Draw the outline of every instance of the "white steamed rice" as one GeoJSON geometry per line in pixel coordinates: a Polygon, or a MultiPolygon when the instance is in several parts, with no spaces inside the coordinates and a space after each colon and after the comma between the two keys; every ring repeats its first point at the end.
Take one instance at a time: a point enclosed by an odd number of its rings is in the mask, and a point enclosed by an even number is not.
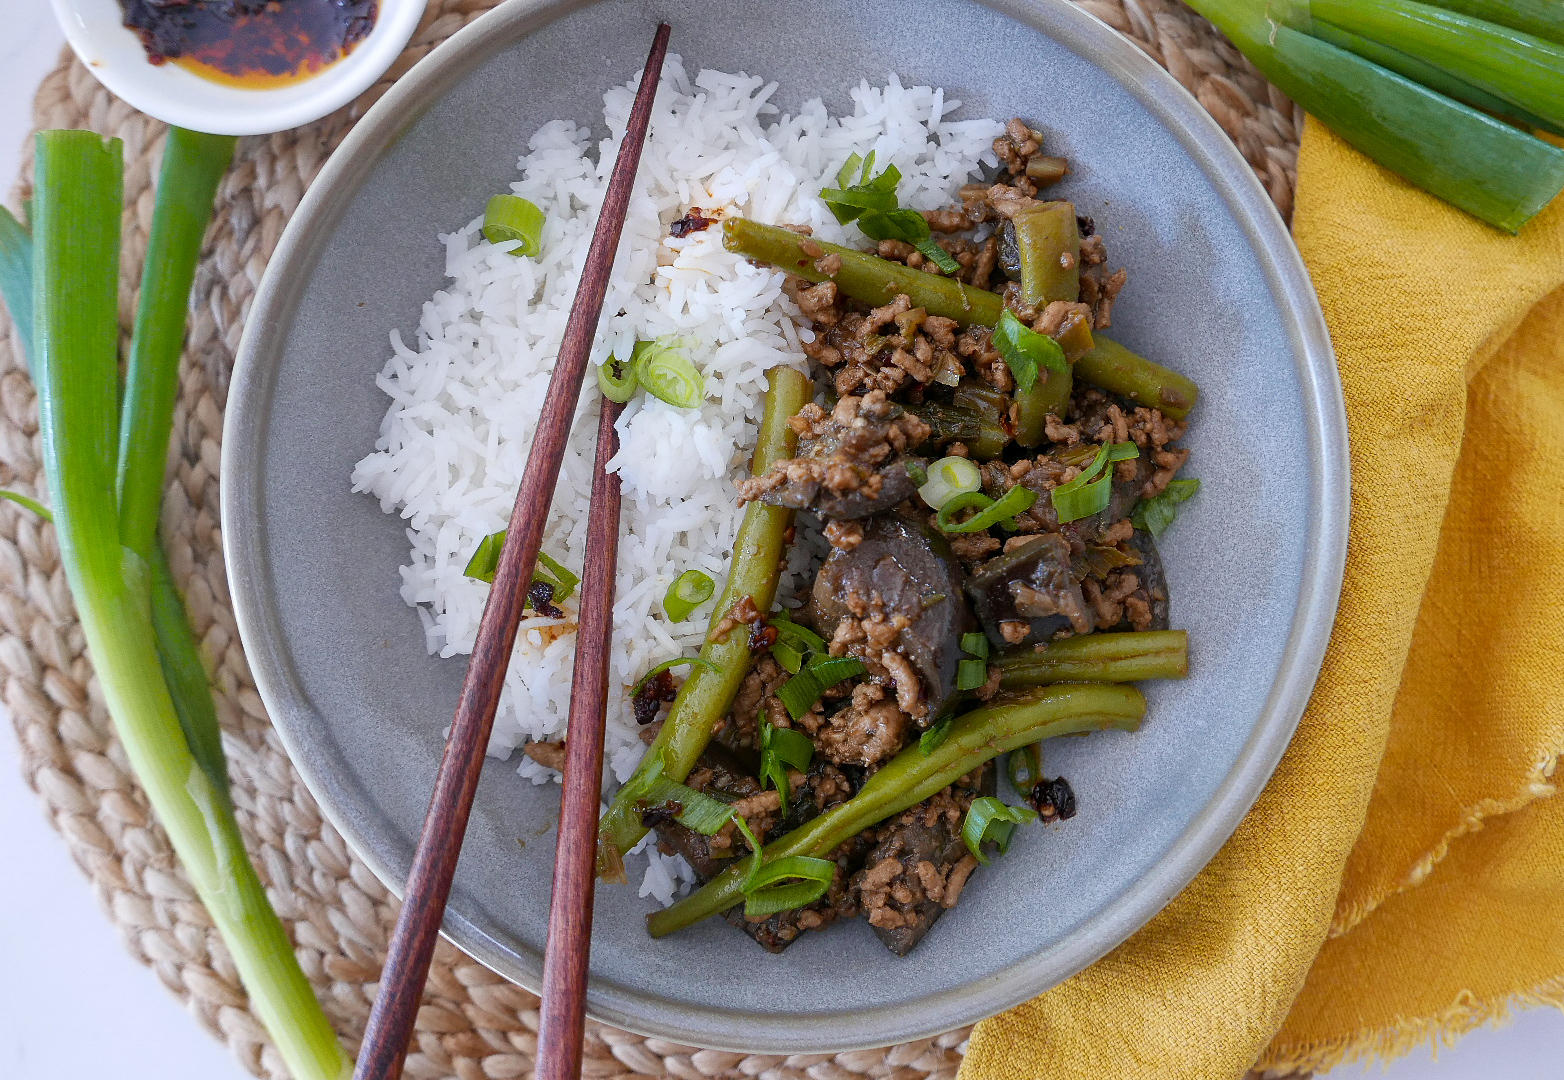
{"type": "MultiPolygon", "coordinates": [[[[699,649],[712,604],[680,624],[666,620],[660,599],[679,572],[698,568],[722,583],[739,520],[733,485],[751,453],[769,367],[804,364],[796,308],[781,291],[782,273],[753,266],[722,248],[720,226],[675,240],[667,226],[694,206],[768,223],[808,224],[822,240],[860,243],[858,232],[838,224],[818,195],[852,153],[876,152],[876,170],[894,163],[902,173],[901,203],[924,210],[947,204],[980,162],[991,165],[998,122],[947,120],[959,106],[936,87],[861,84],[851,91],[852,115],[833,118],[817,98],[789,117],[768,102],[777,86],[760,78],[703,70],[691,81],[677,56],[668,57],[593,357],[627,356],[635,341],[678,334],[705,380],[706,402],[699,410],[678,410],[642,394],[617,422],[622,448],[612,465],[622,476],[625,500],[618,566],[606,759],[615,777],[625,780],[643,754],[626,691],[652,663],[699,649]]],[[[532,136],[511,191],[537,204],[547,216],[541,256],[521,259],[481,238],[481,218],[441,238],[450,284],[425,303],[413,348],[391,331],[392,354],[376,383],[392,399],[374,449],[353,471],[354,490],[372,493],[407,522],[411,561],[401,569],[401,594],[422,620],[429,650],[445,657],[470,653],[489,587],[462,573],[479,540],[506,524],[633,96],[633,82],[604,94],[604,120],[612,137],[593,148],[589,132],[566,120],[547,123],[532,136]]],[[[563,619],[528,618],[517,641],[488,752],[505,758],[523,742],[564,735],[574,651],[574,596],[563,619]]],[[[598,393],[590,369],[544,536],[544,550],[580,573],[589,503],[598,393]]],[[[666,903],[692,879],[688,866],[646,847],[651,861],[640,892],[666,903]]],[[[522,756],[518,772],[538,783],[557,775],[522,756]]]]}

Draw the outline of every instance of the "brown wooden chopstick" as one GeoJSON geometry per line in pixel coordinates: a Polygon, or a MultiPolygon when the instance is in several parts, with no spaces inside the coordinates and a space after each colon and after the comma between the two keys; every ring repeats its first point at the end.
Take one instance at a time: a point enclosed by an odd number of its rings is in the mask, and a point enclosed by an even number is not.
{"type": "Polygon", "coordinates": [[[596,874],[596,853],[604,748],[604,734],[620,514],[620,478],[605,467],[618,448],[614,422],[623,407],[603,399],[588,525],[568,726],[567,749],[541,997],[535,1080],[576,1080],[581,1070],[585,1003],[596,874]]]}
{"type": "Polygon", "coordinates": [[[658,27],[619,151],[550,382],[459,701],[413,861],[402,906],[390,944],[377,998],[370,1015],[355,1067],[355,1080],[395,1080],[400,1075],[420,1002],[525,601],[601,311],[643,146],[671,29],[666,23],[658,27]]]}

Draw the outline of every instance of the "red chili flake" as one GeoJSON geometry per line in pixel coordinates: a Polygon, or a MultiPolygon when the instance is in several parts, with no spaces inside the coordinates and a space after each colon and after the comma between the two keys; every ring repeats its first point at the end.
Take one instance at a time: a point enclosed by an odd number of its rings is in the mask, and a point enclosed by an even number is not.
{"type": "Polygon", "coordinates": [[[752,624],[749,637],[749,647],[752,652],[769,648],[778,639],[778,631],[776,627],[770,625],[762,618],[752,624]]]}
{"type": "Polygon", "coordinates": [[[633,713],[638,724],[645,725],[655,719],[663,702],[671,702],[678,694],[670,671],[664,670],[645,683],[638,692],[632,702],[633,713]]]}
{"type": "Polygon", "coordinates": [[[563,618],[566,613],[552,603],[554,593],[552,584],[541,581],[533,581],[527,593],[529,604],[538,614],[552,618],[563,618]]]}
{"type": "Polygon", "coordinates": [[[1068,781],[1062,777],[1052,779],[1042,779],[1033,788],[1029,800],[1043,822],[1066,820],[1075,816],[1077,809],[1076,797],[1068,781]]]}
{"type": "Polygon", "coordinates": [[[709,218],[699,206],[691,208],[689,212],[682,218],[672,223],[670,227],[670,235],[675,238],[682,238],[694,232],[704,231],[719,219],[715,216],[709,218]]]}

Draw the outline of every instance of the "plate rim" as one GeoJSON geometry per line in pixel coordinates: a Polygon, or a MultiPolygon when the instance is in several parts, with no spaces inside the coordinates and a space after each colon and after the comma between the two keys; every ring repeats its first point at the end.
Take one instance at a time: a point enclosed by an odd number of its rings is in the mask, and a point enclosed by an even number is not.
{"type": "MultiPolygon", "coordinates": [[[[843,1052],[933,1036],[1009,1009],[1080,972],[1148,923],[1211,861],[1260,795],[1286,751],[1317,680],[1335,618],[1344,572],[1350,503],[1350,469],[1344,399],[1328,330],[1306,268],[1276,208],[1230,138],[1187,90],[1128,39],[1069,0],[974,0],[979,4],[1049,36],[1110,75],[1171,133],[1222,196],[1279,301],[1303,400],[1311,492],[1297,609],[1271,690],[1247,741],[1213,796],[1150,869],[1065,939],[1022,964],[933,996],[859,1012],[786,1016],[692,1007],[591,979],[587,1007],[592,1018],[639,1034],[745,1053],[843,1052]],[[640,1000],[655,1000],[658,1017],[633,1009],[640,1000]]],[[[386,151],[448,90],[497,52],[596,0],[506,0],[450,37],[416,65],[364,114],[311,183],[269,261],[244,327],[231,379],[220,468],[222,542],[236,621],[256,687],[287,753],[321,811],[381,882],[400,898],[403,883],[335,804],[337,784],[313,768],[311,753],[287,717],[310,704],[291,672],[274,598],[268,594],[260,493],[268,404],[298,298],[334,225],[386,151]]],[[[497,973],[536,993],[538,980],[515,964],[512,952],[470,920],[447,909],[441,935],[497,973]]]]}

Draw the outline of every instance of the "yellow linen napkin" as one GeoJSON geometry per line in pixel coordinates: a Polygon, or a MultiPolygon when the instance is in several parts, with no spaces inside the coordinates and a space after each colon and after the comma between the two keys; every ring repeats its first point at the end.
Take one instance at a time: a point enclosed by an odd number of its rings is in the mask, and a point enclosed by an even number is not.
{"type": "Polygon", "coordinates": [[[1291,747],[1254,808],[1209,866],[1145,928],[1100,962],[1035,1000],[977,1026],[961,1080],[1239,1077],[1255,1061],[1275,1070],[1322,1068],[1372,1053],[1392,1057],[1433,1036],[1452,1037],[1521,1003],[1564,1003],[1564,800],[1548,798],[1564,736],[1564,199],[1511,239],[1422,192],[1362,156],[1310,119],[1303,140],[1293,229],[1333,334],[1346,400],[1353,464],[1352,518],[1344,591],[1320,680],[1291,747]]]}

